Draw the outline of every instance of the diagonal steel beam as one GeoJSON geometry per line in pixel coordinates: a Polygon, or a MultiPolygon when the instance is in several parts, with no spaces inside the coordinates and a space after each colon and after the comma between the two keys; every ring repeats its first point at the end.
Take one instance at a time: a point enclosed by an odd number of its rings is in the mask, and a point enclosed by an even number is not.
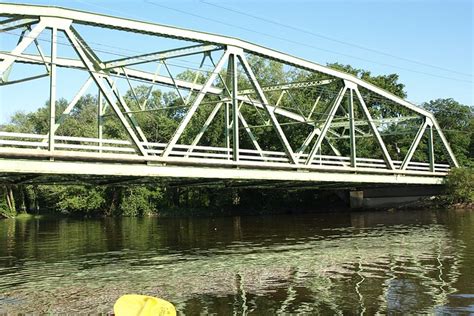
{"type": "Polygon", "coordinates": [[[123,114],[120,109],[114,101],[113,96],[107,88],[103,81],[102,82],[103,78],[96,72],[94,65],[95,64],[90,58],[89,54],[86,53],[73,32],[72,32],[70,28],[65,28],[64,31],[67,37],[71,43],[73,47],[94,80],[96,84],[102,92],[107,101],[112,108],[116,114],[119,120],[127,132],[132,141],[134,146],[138,149],[139,153],[144,156],[147,156],[147,152],[143,147],[138,137],[133,130],[126,118],[123,114]]]}
{"type": "Polygon", "coordinates": [[[13,49],[9,55],[5,56],[2,62],[0,62],[0,73],[3,77],[3,73],[14,63],[16,59],[18,54],[22,54],[25,49],[33,42],[46,27],[46,23],[42,22],[37,24],[27,36],[24,36],[20,43],[13,49]]]}
{"type": "MultiPolygon", "coordinates": [[[[152,78],[150,86],[148,90],[147,95],[140,108],[143,110],[147,109],[146,108],[146,106],[151,96],[153,89],[153,87],[156,81],[157,76],[159,76],[159,74],[161,67],[162,63],[158,63],[156,70],[155,70],[153,78],[152,78]]],[[[190,93],[191,95],[191,92],[190,93]]]]}
{"type": "Polygon", "coordinates": [[[26,77],[20,79],[4,81],[0,80],[0,86],[11,85],[28,81],[42,78],[50,76],[49,75],[49,73],[45,73],[43,74],[26,77]]]}
{"type": "MultiPolygon", "coordinates": [[[[300,157],[303,152],[307,147],[312,140],[315,135],[319,135],[321,131],[320,128],[311,121],[309,121],[303,116],[297,113],[292,112],[276,106],[270,105],[266,106],[274,113],[288,118],[301,123],[310,125],[315,127],[312,132],[308,137],[300,148],[296,151],[297,157],[300,157]]],[[[247,96],[238,96],[239,100],[241,100],[246,103],[252,104],[255,108],[265,108],[261,102],[251,99],[247,96]]],[[[326,137],[330,147],[336,156],[341,156],[341,153],[330,143],[328,138],[326,137]]],[[[331,125],[338,124],[339,123],[334,123],[331,125]]]]}
{"type": "MultiPolygon", "coordinates": [[[[230,79],[228,78],[224,79],[222,75],[219,72],[218,76],[224,86],[224,89],[220,92],[224,95],[226,91],[228,93],[229,97],[232,97],[232,94],[230,90],[229,85],[232,83],[226,79],[230,79]]],[[[213,59],[211,54],[208,54],[209,59],[214,67],[216,67],[216,65],[213,59]]],[[[229,67],[230,67],[229,63],[228,66],[229,67]]],[[[230,54],[229,57],[230,59],[230,54]]],[[[202,68],[202,65],[201,66],[202,68]]]]}
{"type": "MultiPolygon", "coordinates": [[[[4,72],[2,76],[2,80],[0,82],[2,82],[7,83],[12,70],[14,64],[11,64],[4,72]]],[[[27,28],[24,28],[21,33],[18,40],[17,45],[22,41],[24,37],[27,30],[27,28]]],[[[48,76],[49,74],[49,70],[48,66],[46,66],[48,70],[47,69],[48,76]]],[[[28,30],[31,31],[31,30],[32,29],[28,30]]]]}
{"type": "Polygon", "coordinates": [[[119,91],[114,81],[107,75],[103,75],[101,76],[105,79],[113,93],[118,101],[118,103],[123,109],[129,118],[132,126],[140,137],[143,142],[148,142],[146,137],[144,133],[138,124],[134,117],[133,113],[119,92],[119,91]]]}
{"type": "Polygon", "coordinates": [[[30,25],[38,22],[39,20],[38,19],[26,18],[15,18],[8,21],[3,21],[1,25],[0,32],[0,33],[5,32],[30,25]]]}
{"type": "Polygon", "coordinates": [[[247,61],[245,56],[239,54],[238,56],[241,63],[254,88],[258,95],[267,114],[270,118],[272,124],[275,129],[280,140],[283,146],[285,152],[290,162],[294,164],[299,163],[296,159],[292,149],[283,131],[274,113],[268,107],[269,103],[266,98],[250,66],[247,61]]]}
{"type": "MultiPolygon", "coordinates": [[[[296,153],[298,158],[300,158],[313,139],[315,135],[320,135],[321,131],[319,127],[317,127],[312,130],[312,131],[307,137],[296,153]]],[[[341,152],[333,145],[328,137],[325,137],[326,141],[333,153],[337,156],[342,156],[341,152]]],[[[344,164],[344,163],[343,159],[339,161],[344,164]]]]}
{"type": "Polygon", "coordinates": [[[298,156],[298,158],[302,155],[313,139],[316,135],[320,135],[321,131],[320,129],[315,127],[311,132],[306,138],[302,145],[300,147],[296,152],[296,153],[298,156]]]}
{"type": "MultiPolygon", "coordinates": [[[[192,89],[189,89],[185,104],[188,105],[192,97],[193,91],[193,87],[190,88],[192,89]]],[[[196,71],[193,81],[193,86],[196,85],[197,82],[201,74],[199,71],[196,71]]],[[[204,54],[200,64],[199,69],[201,69],[204,64],[205,60],[208,55],[209,54],[204,54]]],[[[176,81],[172,82],[176,85],[177,85],[176,81]]]]}
{"type": "MultiPolygon", "coordinates": [[[[203,125],[199,132],[196,136],[191,144],[191,148],[188,151],[188,153],[192,152],[195,145],[196,146],[197,145],[204,134],[212,122],[215,117],[222,106],[223,102],[220,102],[216,104],[216,105],[203,125]]],[[[188,154],[184,157],[188,157],[189,155],[188,154]]]]}
{"type": "Polygon", "coordinates": [[[3,20],[0,21],[0,25],[5,25],[19,20],[24,19],[20,16],[14,16],[10,18],[7,18],[3,20]]]}
{"type": "Polygon", "coordinates": [[[405,171],[409,163],[421,140],[428,125],[427,119],[425,119],[425,120],[419,129],[403,161],[400,169],[405,171]]]}
{"type": "Polygon", "coordinates": [[[186,106],[186,101],[181,92],[167,64],[164,60],[160,62],[165,66],[165,70],[166,69],[170,79],[171,79],[176,90],[184,106],[185,104],[186,106]]]}
{"type": "MultiPolygon", "coordinates": [[[[127,115],[130,120],[131,126],[134,130],[140,137],[142,142],[148,142],[146,137],[144,133],[138,124],[134,117],[133,113],[121,95],[115,83],[108,74],[103,71],[95,71],[99,73],[101,77],[105,79],[113,93],[118,101],[118,104],[122,107],[124,111],[127,115]]],[[[83,52],[88,56],[90,61],[97,67],[103,64],[93,50],[89,47],[87,43],[72,26],[68,29],[75,35],[76,40],[81,47],[83,52]]],[[[126,73],[124,73],[127,79],[128,78],[126,73]]]]}
{"type": "MultiPolygon", "coordinates": [[[[68,105],[64,110],[58,120],[54,124],[52,130],[53,134],[54,134],[71,112],[90,85],[92,83],[92,79],[93,78],[89,77],[68,105]]],[[[44,139],[43,142],[47,142],[47,139],[44,139]]],[[[48,138],[49,136],[49,131],[47,134],[48,138]]]]}
{"type": "MultiPolygon", "coordinates": [[[[48,63],[46,62],[45,58],[45,54],[44,54],[40,44],[38,40],[39,39],[34,39],[34,42],[38,52],[40,55],[44,63],[45,68],[48,73],[50,72],[50,67],[48,63]]],[[[31,25],[28,25],[27,28],[31,33],[31,25]]],[[[57,59],[57,56],[56,57],[57,59]]]]}
{"type": "Polygon", "coordinates": [[[168,50],[164,51],[145,54],[113,60],[104,62],[104,69],[109,69],[126,67],[139,64],[157,61],[167,60],[167,59],[183,57],[191,55],[215,51],[223,48],[220,46],[210,44],[208,45],[197,45],[168,50]]]}
{"type": "Polygon", "coordinates": [[[275,102],[275,107],[278,107],[280,104],[283,98],[287,91],[286,90],[282,90],[278,98],[276,104],[275,102]]]}
{"type": "Polygon", "coordinates": [[[135,89],[132,84],[128,75],[125,68],[122,68],[122,70],[125,76],[126,80],[128,84],[133,97],[135,100],[136,105],[140,108],[140,104],[139,99],[135,91],[135,89]]]}
{"type": "Polygon", "coordinates": [[[227,49],[217,64],[214,70],[202,88],[185,116],[181,121],[177,129],[169,142],[165,148],[162,155],[165,158],[169,156],[173,148],[176,144],[179,139],[195,113],[201,102],[205,96],[208,90],[212,85],[214,81],[217,77],[223,66],[228,59],[230,53],[227,49]]]}
{"type": "Polygon", "coordinates": [[[334,103],[329,111],[327,118],[316,141],[311,150],[305,163],[306,165],[310,165],[321,146],[322,142],[326,135],[328,131],[332,121],[341,103],[347,88],[345,85],[340,91],[336,98],[334,103]]]}
{"type": "Polygon", "coordinates": [[[245,130],[249,136],[255,148],[259,153],[261,157],[265,157],[264,156],[263,152],[256,138],[251,130],[248,125],[248,124],[245,119],[241,112],[239,110],[238,115],[240,120],[242,124],[242,126],[245,130]]]}
{"type": "Polygon", "coordinates": [[[322,94],[321,92],[321,96],[320,94],[315,101],[309,114],[307,118],[307,120],[311,120],[310,119],[316,108],[316,107],[318,104],[321,98],[322,94]]]}
{"type": "Polygon", "coordinates": [[[367,120],[370,128],[375,136],[376,139],[381,148],[384,160],[386,163],[388,168],[394,170],[395,168],[392,160],[390,156],[382,138],[379,132],[367,107],[365,102],[362,97],[357,87],[356,86],[353,90],[355,91],[367,120]]]}
{"type": "Polygon", "coordinates": [[[304,114],[300,108],[294,97],[292,95],[289,90],[287,90],[287,94],[290,98],[291,99],[293,104],[295,105],[297,110],[302,117],[305,117],[304,114]]]}
{"type": "Polygon", "coordinates": [[[430,117],[436,130],[441,139],[446,151],[447,151],[448,155],[448,157],[447,157],[455,167],[459,167],[459,164],[447,140],[438,123],[434,117],[434,115],[432,118],[430,117]]]}
{"type": "Polygon", "coordinates": [[[78,43],[82,48],[84,52],[88,57],[88,58],[95,66],[97,71],[98,68],[99,69],[103,68],[103,63],[97,55],[90,47],[87,43],[77,31],[74,27],[70,26],[69,29],[71,32],[75,37],[78,43]]]}

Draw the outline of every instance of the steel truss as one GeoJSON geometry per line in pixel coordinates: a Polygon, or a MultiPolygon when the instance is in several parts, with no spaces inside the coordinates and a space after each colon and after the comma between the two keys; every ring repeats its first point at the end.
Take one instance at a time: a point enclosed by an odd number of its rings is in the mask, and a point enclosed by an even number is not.
{"type": "Polygon", "coordinates": [[[0,132],[0,173],[54,174],[86,174],[99,175],[183,177],[195,178],[357,182],[376,183],[440,183],[450,168],[459,165],[442,131],[432,114],[404,100],[360,79],[324,66],[237,39],[171,27],[61,8],[28,5],[0,4],[0,36],[14,30],[22,30],[17,44],[13,49],[0,52],[0,84],[4,87],[49,76],[49,132],[45,135],[26,133],[0,132]],[[78,31],[82,26],[106,29],[188,41],[193,44],[104,61],[78,31]],[[186,111],[170,140],[164,143],[150,141],[136,118],[136,113],[157,110],[148,108],[148,100],[155,85],[174,88],[186,111]],[[97,138],[63,136],[56,134],[92,83],[98,90],[97,138]],[[249,55],[254,55],[317,75],[317,79],[280,83],[262,84],[257,70],[250,64],[249,55]],[[402,161],[394,159],[381,133],[387,124],[395,124],[419,119],[422,123],[402,161]],[[88,73],[88,78],[60,115],[56,114],[58,68],[68,68],[88,73]],[[190,56],[202,56],[201,68],[206,59],[212,62],[212,69],[205,75],[199,75],[204,71],[200,68],[192,81],[178,78],[169,67],[172,60],[190,56]],[[255,127],[247,121],[246,109],[250,109],[265,119],[262,126],[270,128],[276,134],[281,151],[261,146],[262,136],[255,135],[255,127]],[[220,112],[224,116],[223,147],[199,145],[203,137],[220,112]],[[126,132],[127,140],[104,138],[103,122],[107,109],[114,115],[126,132]],[[197,112],[205,104],[213,106],[201,128],[189,144],[180,142],[197,112]],[[390,117],[374,117],[369,102],[374,96],[390,106],[395,105],[411,113],[390,117]],[[358,137],[371,137],[378,146],[382,159],[358,156],[357,141],[358,137]],[[43,65],[46,73],[13,80],[9,79],[15,64],[43,65]],[[302,143],[292,142],[284,128],[298,123],[310,130],[302,143]],[[412,159],[425,133],[428,139],[428,162],[414,162],[412,159]],[[312,91],[314,96],[305,114],[294,96],[295,91],[312,91]],[[58,36],[64,37],[77,54],[75,58],[58,56],[58,36]],[[126,81],[139,107],[132,108],[116,83],[118,79],[126,81]],[[149,85],[146,99],[140,102],[132,83],[133,79],[149,85]],[[435,155],[434,135],[440,139],[441,146],[445,152],[445,162],[435,155]],[[335,142],[348,138],[350,150],[345,156],[335,142]],[[39,37],[46,32],[51,35],[47,51],[41,48],[39,37]],[[321,105],[328,98],[323,91],[328,87],[337,88],[329,103],[321,105]],[[145,64],[157,64],[157,72],[146,71],[139,67],[145,64]],[[240,142],[245,134],[254,148],[242,148],[240,142]],[[25,53],[29,45],[35,45],[38,54],[25,53]],[[160,74],[160,69],[166,69],[166,75],[160,74]],[[332,153],[322,152],[324,147],[332,153]],[[246,81],[246,87],[238,87],[246,81]]]}

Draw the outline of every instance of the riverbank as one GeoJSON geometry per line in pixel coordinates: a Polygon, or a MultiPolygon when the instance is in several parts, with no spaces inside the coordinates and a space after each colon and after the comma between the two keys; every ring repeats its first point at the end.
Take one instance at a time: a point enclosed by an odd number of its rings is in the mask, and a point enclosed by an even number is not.
{"type": "MultiPolygon", "coordinates": [[[[7,188],[7,203],[0,204],[0,217],[9,218],[19,216],[24,217],[33,214],[44,216],[89,218],[106,217],[146,217],[221,216],[279,214],[294,213],[310,213],[352,211],[348,190],[331,190],[263,189],[252,189],[177,187],[170,188],[147,185],[139,185],[127,187],[74,185],[70,186],[53,185],[47,186],[43,185],[11,186],[7,188]]],[[[445,182],[445,190],[433,193],[425,199],[413,202],[403,203],[395,199],[396,206],[391,205],[377,208],[379,210],[426,208],[433,209],[455,208],[472,209],[474,204],[474,171],[469,168],[458,168],[451,171],[445,182]]],[[[389,197],[393,192],[385,190],[389,197]]]]}
{"type": "MultiPolygon", "coordinates": [[[[32,214],[19,214],[11,218],[18,220],[29,220],[33,219],[40,220],[49,220],[62,218],[81,219],[90,219],[126,217],[148,217],[171,218],[180,218],[193,217],[198,218],[211,217],[252,216],[279,215],[290,214],[298,215],[309,214],[336,213],[347,213],[349,212],[356,213],[368,211],[381,212],[379,213],[398,211],[427,209],[434,210],[474,210],[474,203],[460,203],[450,204],[445,201],[441,202],[437,199],[426,199],[418,201],[404,204],[394,207],[387,207],[356,209],[352,209],[346,206],[307,209],[293,208],[282,208],[257,210],[253,209],[242,209],[238,208],[226,209],[198,208],[176,208],[157,211],[153,213],[137,216],[128,216],[122,215],[118,216],[110,215],[105,215],[101,212],[86,214],[76,214],[78,213],[67,214],[51,211],[45,214],[36,215],[32,214]]],[[[0,216],[0,220],[8,218],[0,216]]]]}

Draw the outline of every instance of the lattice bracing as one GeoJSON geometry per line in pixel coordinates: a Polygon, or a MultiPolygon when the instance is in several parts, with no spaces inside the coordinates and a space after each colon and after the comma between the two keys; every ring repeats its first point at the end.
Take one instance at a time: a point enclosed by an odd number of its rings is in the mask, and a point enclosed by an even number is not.
{"type": "MultiPolygon", "coordinates": [[[[84,173],[99,174],[115,163],[128,172],[145,176],[208,177],[244,179],[256,178],[284,180],[288,178],[309,181],[333,181],[336,174],[341,181],[354,182],[440,183],[442,178],[457,162],[443,133],[432,114],[371,84],[345,73],[282,53],[233,38],[137,21],[54,7],[0,4],[2,48],[0,54],[1,89],[5,91],[20,86],[26,91],[35,91],[33,98],[36,102],[42,92],[49,101],[43,110],[44,125],[29,130],[6,121],[0,135],[1,172],[68,173],[67,163],[83,163],[84,173]]],[[[9,101],[2,99],[1,107],[7,107],[9,101]]]]}

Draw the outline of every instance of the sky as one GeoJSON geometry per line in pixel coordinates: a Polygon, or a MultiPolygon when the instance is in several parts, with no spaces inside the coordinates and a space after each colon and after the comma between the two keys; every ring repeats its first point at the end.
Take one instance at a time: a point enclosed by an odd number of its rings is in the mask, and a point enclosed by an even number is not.
{"type": "MultiPolygon", "coordinates": [[[[409,101],[417,104],[439,98],[452,98],[466,105],[474,105],[473,62],[474,1],[468,0],[389,0],[385,1],[365,0],[315,0],[271,0],[255,1],[241,0],[237,1],[225,0],[138,0],[134,1],[106,0],[84,0],[42,1],[4,1],[4,2],[54,5],[157,23],[236,37],[321,64],[336,62],[371,71],[373,75],[399,73],[401,83],[405,84],[409,101]]],[[[37,99],[33,93],[10,93],[0,86],[0,100],[3,104],[12,96],[24,102],[37,99]]],[[[2,106],[0,120],[4,122],[13,110],[2,106]]]]}

